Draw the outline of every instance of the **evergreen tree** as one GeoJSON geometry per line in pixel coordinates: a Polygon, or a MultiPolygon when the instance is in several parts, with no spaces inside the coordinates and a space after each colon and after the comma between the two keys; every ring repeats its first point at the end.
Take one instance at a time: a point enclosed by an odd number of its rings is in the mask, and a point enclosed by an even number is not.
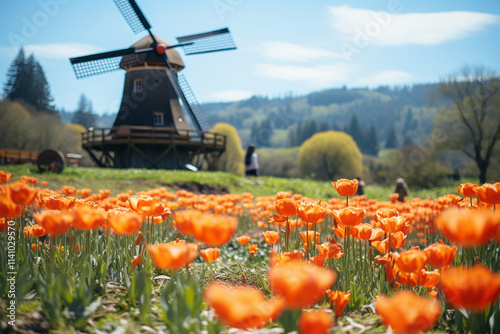
{"type": "Polygon", "coordinates": [[[20,48],[19,52],[11,64],[7,72],[7,81],[4,85],[4,96],[11,100],[16,100],[22,98],[22,92],[25,87],[23,87],[24,82],[25,68],[25,64],[26,60],[23,48],[20,48]]]}
{"type": "Polygon", "coordinates": [[[378,136],[377,132],[376,127],[372,124],[369,129],[366,137],[365,144],[365,148],[366,152],[365,153],[376,156],[378,155],[379,147],[378,140],[378,136]]]}
{"type": "Polygon", "coordinates": [[[96,116],[93,111],[92,103],[83,93],[79,99],[77,109],[74,114],[72,119],[72,123],[80,124],[86,128],[94,127],[96,123],[96,116]]]}
{"type": "Polygon", "coordinates": [[[389,149],[398,147],[398,142],[397,137],[394,126],[392,126],[389,131],[386,139],[385,148],[389,149]]]}
{"type": "Polygon", "coordinates": [[[413,113],[411,108],[410,107],[406,115],[404,124],[403,129],[403,134],[407,132],[408,131],[415,129],[417,125],[417,120],[413,118],[413,113]]]}
{"type": "Polygon", "coordinates": [[[249,143],[254,143],[254,145],[257,141],[259,128],[257,122],[258,121],[254,121],[252,126],[250,135],[249,139],[249,143]]]}
{"type": "Polygon", "coordinates": [[[365,152],[366,150],[364,143],[364,132],[360,124],[356,114],[353,114],[350,121],[347,132],[350,134],[362,152],[365,152]]]}
{"type": "Polygon", "coordinates": [[[406,146],[413,145],[414,143],[411,137],[407,135],[404,136],[402,147],[406,146]]]}
{"type": "Polygon", "coordinates": [[[21,48],[7,71],[7,81],[4,86],[4,93],[5,97],[11,100],[21,100],[29,104],[37,110],[46,112],[55,113],[55,109],[52,105],[52,99],[49,86],[42,67],[36,60],[32,53],[27,59],[22,48],[21,48]]]}

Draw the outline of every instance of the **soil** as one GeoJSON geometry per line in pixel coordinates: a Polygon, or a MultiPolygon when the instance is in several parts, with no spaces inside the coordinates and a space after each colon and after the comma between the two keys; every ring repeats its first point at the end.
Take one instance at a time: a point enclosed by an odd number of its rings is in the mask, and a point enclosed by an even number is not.
{"type": "Polygon", "coordinates": [[[185,190],[197,194],[230,194],[229,190],[227,186],[219,185],[208,184],[204,184],[193,182],[189,182],[182,181],[178,182],[168,183],[164,183],[161,185],[169,187],[175,190],[185,190]]]}

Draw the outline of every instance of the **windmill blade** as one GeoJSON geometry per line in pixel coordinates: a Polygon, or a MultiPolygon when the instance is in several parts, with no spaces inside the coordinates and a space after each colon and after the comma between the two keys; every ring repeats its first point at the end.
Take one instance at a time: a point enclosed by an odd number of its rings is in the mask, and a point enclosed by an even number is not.
{"type": "Polygon", "coordinates": [[[203,110],[199,104],[184,76],[182,75],[177,75],[174,70],[166,70],[167,75],[177,95],[180,99],[182,103],[183,108],[192,120],[197,129],[203,131],[209,131],[211,128],[211,124],[203,110]]]}
{"type": "MultiPolygon", "coordinates": [[[[105,73],[119,69],[122,59],[126,60],[126,66],[132,66],[139,61],[138,57],[135,54],[139,52],[133,48],[126,49],[112,51],[79,57],[69,58],[78,79],[105,73]],[[131,55],[127,57],[122,56],[131,55]]],[[[141,50],[139,51],[143,52],[146,50],[141,50]]],[[[151,49],[145,49],[148,51],[151,49]]]]}
{"type": "Polygon", "coordinates": [[[151,26],[138,6],[135,0],[113,0],[115,4],[128,24],[131,28],[134,33],[136,34],[145,30],[150,30],[151,26]]]}
{"type": "Polygon", "coordinates": [[[230,32],[228,28],[222,29],[204,33],[180,37],[176,37],[181,46],[184,50],[186,55],[200,54],[205,53],[229,50],[233,50],[237,48],[236,47],[230,32]]]}

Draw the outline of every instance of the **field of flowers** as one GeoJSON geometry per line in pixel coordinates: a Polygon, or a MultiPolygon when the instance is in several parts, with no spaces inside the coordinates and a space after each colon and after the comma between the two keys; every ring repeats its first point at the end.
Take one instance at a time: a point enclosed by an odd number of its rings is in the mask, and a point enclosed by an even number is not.
{"type": "Polygon", "coordinates": [[[500,215],[494,208],[500,201],[500,183],[479,185],[465,183],[458,186],[459,196],[454,194],[402,202],[392,195],[384,201],[354,195],[358,187],[357,180],[339,179],[330,186],[342,197],[322,201],[283,189],[272,196],[256,196],[251,193],[216,195],[199,195],[183,190],[172,192],[162,187],[140,192],[126,191],[112,196],[109,189],[76,188],[69,184],[54,190],[30,175],[13,182],[11,172],[0,172],[0,332],[183,333],[210,333],[254,331],[260,333],[385,333],[388,326],[396,333],[445,332],[500,333],[500,215]]]}

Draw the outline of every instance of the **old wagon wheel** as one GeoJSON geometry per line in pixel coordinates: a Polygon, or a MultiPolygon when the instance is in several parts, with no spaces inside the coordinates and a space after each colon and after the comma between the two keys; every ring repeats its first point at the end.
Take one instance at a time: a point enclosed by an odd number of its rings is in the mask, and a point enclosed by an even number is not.
{"type": "Polygon", "coordinates": [[[37,158],[37,164],[38,168],[41,173],[49,171],[56,173],[62,173],[65,164],[65,160],[64,156],[60,151],[56,150],[49,149],[41,152],[37,158]]]}

